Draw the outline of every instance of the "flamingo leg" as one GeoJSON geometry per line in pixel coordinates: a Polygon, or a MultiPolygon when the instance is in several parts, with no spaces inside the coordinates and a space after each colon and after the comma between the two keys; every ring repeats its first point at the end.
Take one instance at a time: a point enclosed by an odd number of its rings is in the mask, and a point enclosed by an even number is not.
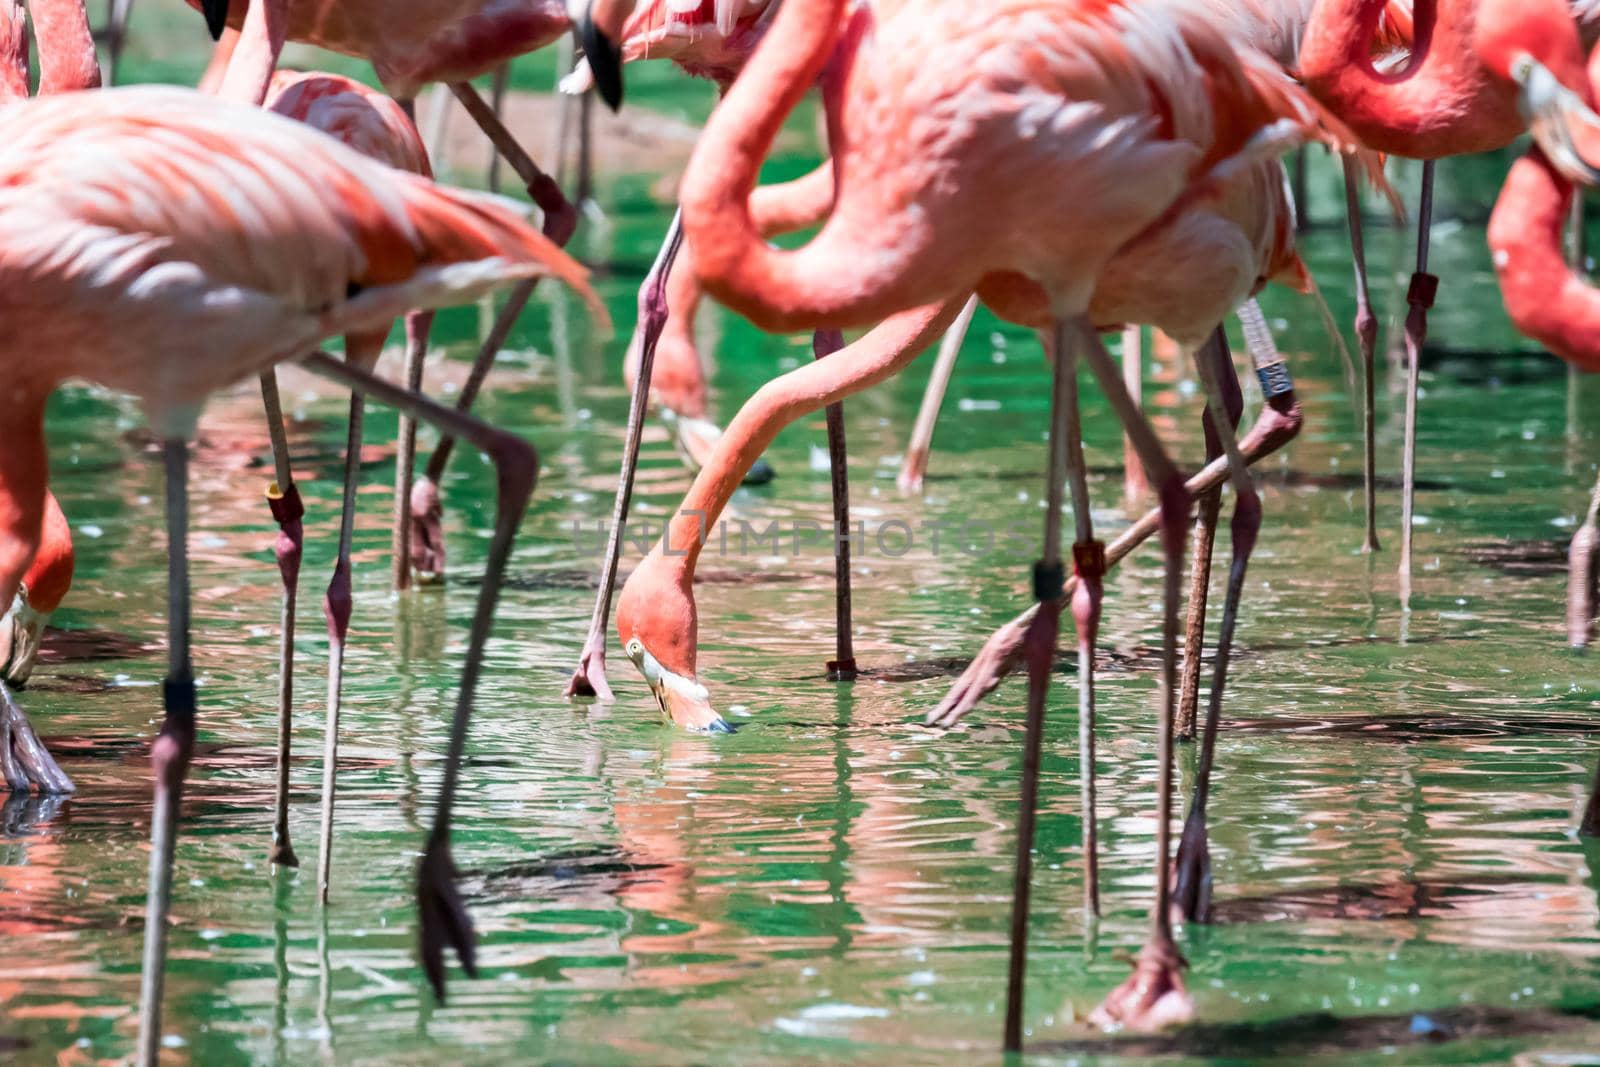
{"type": "Polygon", "coordinates": [[[1059,615],[1063,604],[1064,573],[1061,558],[1062,483],[1068,459],[1067,428],[1076,424],[1076,357],[1068,324],[1058,323],[1049,342],[1054,355],[1043,555],[1033,568],[1037,610],[1023,640],[1029,680],[1026,730],[1013,885],[1004,1048],[1007,1053],[1021,1052],[1033,849],[1040,761],[1049,682],[1057,643],[1059,615]]]}
{"type": "Polygon", "coordinates": [[[1158,733],[1157,833],[1156,890],[1152,906],[1150,936],[1135,965],[1134,973],[1091,1013],[1090,1022],[1150,1030],[1188,1019],[1194,1012],[1180,973],[1186,965],[1173,940],[1169,915],[1173,742],[1176,670],[1177,616],[1184,525],[1188,518],[1190,500],[1183,481],[1150,426],[1125,389],[1119,371],[1088,322],[1079,326],[1090,368],[1137,449],[1146,472],[1162,503],[1161,530],[1165,561],[1163,600],[1163,636],[1158,733]]]}
{"type": "Polygon", "coordinates": [[[1099,915],[1098,862],[1095,749],[1095,648],[1103,596],[1103,577],[1107,567],[1106,545],[1095,539],[1082,442],[1081,414],[1076,383],[1077,358],[1062,356],[1062,347],[1057,345],[1058,361],[1066,357],[1067,397],[1064,422],[1065,466],[1075,520],[1075,542],[1073,548],[1075,587],[1069,596],[1077,639],[1078,677],[1080,788],[1085,893],[1084,908],[1088,920],[1099,915]]]}
{"type": "Polygon", "coordinates": [[[161,1045],[161,1016],[168,915],[170,911],[173,861],[181,795],[193,750],[197,706],[190,651],[190,601],[187,543],[187,443],[179,438],[164,441],[169,569],[169,663],[163,691],[164,722],[151,750],[154,792],[147,891],[137,1061],[140,1067],[157,1067],[161,1045]]]}
{"type": "Polygon", "coordinates": [[[288,816],[294,687],[294,650],[298,580],[304,540],[303,523],[304,507],[292,473],[275,370],[263,371],[260,380],[277,480],[266,491],[269,508],[279,528],[274,550],[283,589],[280,630],[277,771],[272,842],[268,860],[277,866],[298,867],[298,859],[291,844],[288,816]]]}
{"type": "MultiPolygon", "coordinates": [[[[1600,513],[1600,479],[1597,479],[1583,523],[1575,533],[1569,548],[1569,565],[1567,615],[1569,645],[1576,650],[1586,649],[1592,637],[1597,591],[1597,567],[1600,563],[1600,529],[1596,526],[1600,513]]],[[[1571,204],[1569,263],[1578,273],[1585,270],[1584,197],[1575,195],[1571,204]]],[[[1568,363],[1568,406],[1567,421],[1570,435],[1579,422],[1578,401],[1582,372],[1576,364],[1568,363]]]]}
{"type": "MultiPolygon", "coordinates": [[[[826,422],[831,474],[831,489],[833,509],[833,535],[836,569],[836,658],[825,665],[829,680],[854,681],[858,673],[853,650],[852,608],[850,564],[851,556],[849,496],[843,402],[839,401],[826,406],[826,422]]],[[[839,330],[817,330],[813,337],[814,359],[822,359],[844,348],[844,339],[839,330]]]]}
{"type": "MultiPolygon", "coordinates": [[[[491,84],[490,106],[494,115],[498,118],[503,115],[504,102],[509,80],[510,65],[509,62],[500,64],[493,72],[491,84]]],[[[491,146],[486,175],[486,187],[492,192],[498,193],[500,189],[501,166],[502,158],[497,146],[491,146]]]]}
{"type": "Polygon", "coordinates": [[[319,351],[302,361],[308,369],[438,427],[441,431],[465,438],[491,458],[498,474],[496,519],[485,572],[473,618],[435,819],[418,872],[419,952],[425,972],[437,996],[443,1000],[445,985],[444,948],[453,946],[467,974],[475,974],[475,944],[471,924],[455,882],[455,869],[451,853],[450,831],[454,800],[484,654],[516,532],[535,486],[538,469],[537,454],[528,442],[495,429],[468,415],[402,389],[319,351]]]}
{"type": "MultiPolygon", "coordinates": [[[[1196,518],[1193,530],[1188,605],[1185,621],[1185,639],[1175,733],[1178,739],[1191,742],[1195,736],[1199,685],[1214,547],[1220,509],[1221,485],[1198,497],[1196,518]]],[[[1215,410],[1209,401],[1202,415],[1207,463],[1224,453],[1214,424],[1215,410]]],[[[1226,411],[1236,427],[1243,402],[1235,384],[1232,401],[1226,411]]],[[[1196,355],[1197,363],[1212,358],[1212,354],[1203,347],[1196,355]]]]}
{"type": "MultiPolygon", "coordinates": [[[[1239,390],[1224,332],[1220,325],[1196,359],[1198,373],[1206,392],[1208,412],[1229,411],[1229,422],[1211,422],[1229,463],[1237,498],[1231,528],[1232,553],[1194,797],[1185,823],[1176,861],[1175,904],[1187,921],[1209,922],[1212,880],[1205,818],[1221,707],[1240,598],[1247,566],[1261,523],[1261,503],[1248,467],[1244,464],[1231,422],[1233,401],[1239,390]]],[[[1275,364],[1262,364],[1262,388],[1270,403],[1283,407],[1293,404],[1292,386],[1280,357],[1275,364]]],[[[1247,305],[1247,334],[1266,331],[1266,326],[1253,302],[1247,305]]]]}
{"type": "Polygon", "coordinates": [[[578,169],[576,187],[576,199],[578,204],[593,203],[593,103],[594,93],[590,91],[582,94],[579,100],[578,141],[578,169]]]}
{"type": "MultiPolygon", "coordinates": [[[[952,727],[981,702],[1014,670],[1021,657],[1021,639],[1038,607],[1032,606],[998,629],[987,641],[938,706],[924,718],[928,726],[952,727]]],[[[1302,416],[1297,406],[1282,414],[1268,407],[1239,444],[1246,461],[1253,464],[1280,448],[1298,433],[1302,416]]],[[[1150,509],[1106,546],[1106,563],[1110,568],[1161,529],[1162,508],[1150,509]]],[[[1189,479],[1184,488],[1193,497],[1221,484],[1230,474],[1227,457],[1220,457],[1189,479]]],[[[1074,589],[1076,576],[1068,577],[1068,593],[1074,589]]]]}
{"type": "Polygon", "coordinates": [[[1349,231],[1354,269],[1357,306],[1355,329],[1361,354],[1363,379],[1363,419],[1364,495],[1366,530],[1361,551],[1367,553],[1380,550],[1376,522],[1375,369],[1375,351],[1377,336],[1377,321],[1372,311],[1364,251],[1364,238],[1359,192],[1360,170],[1355,160],[1346,156],[1343,165],[1349,231]]]}
{"type": "Polygon", "coordinates": [[[564,247],[576,228],[577,212],[573,204],[565,198],[555,180],[541,170],[504,125],[497,113],[482,97],[470,83],[455,82],[449,84],[452,92],[524,184],[531,199],[545,214],[543,233],[558,245],[564,247]]]}
{"type": "MultiPolygon", "coordinates": [[[[421,477],[417,479],[409,494],[409,533],[407,538],[410,564],[420,584],[433,584],[443,580],[446,564],[442,506],[439,487],[454,451],[455,438],[447,434],[440,438],[421,477]]],[[[498,354],[533,292],[537,278],[519,283],[513,288],[481,345],[467,378],[456,398],[455,409],[464,414],[469,413],[498,354]]]]}
{"type": "Polygon", "coordinates": [[[1412,582],[1413,530],[1417,409],[1421,350],[1427,333],[1427,310],[1432,307],[1439,279],[1427,272],[1434,177],[1434,160],[1423,161],[1419,211],[1416,268],[1408,288],[1407,301],[1410,307],[1405,325],[1405,346],[1407,362],[1407,383],[1403,447],[1401,544],[1399,570],[1400,598],[1403,608],[1409,610],[1412,582]]]}
{"type": "MultiPolygon", "coordinates": [[[[1143,377],[1143,328],[1135,323],[1124,327],[1122,342],[1122,364],[1124,384],[1131,397],[1142,407],[1143,377]]],[[[1124,493],[1126,510],[1132,512],[1138,500],[1145,495],[1147,488],[1143,470],[1139,463],[1137,452],[1128,438],[1124,434],[1124,493]]]]}
{"type": "MultiPolygon", "coordinates": [[[[499,157],[503,157],[524,184],[534,203],[544,212],[543,234],[563,248],[576,230],[577,210],[562,194],[556,181],[539,168],[500,120],[497,106],[492,108],[468,82],[450,83],[450,90],[492,142],[499,157]]],[[[448,433],[440,440],[422,478],[413,487],[410,503],[410,543],[412,564],[423,580],[434,580],[443,576],[445,564],[441,506],[438,487],[453,452],[454,440],[448,433]]],[[[515,286],[481,347],[455,405],[461,413],[469,412],[494,361],[537,283],[535,278],[515,286]]]]}
{"type": "MultiPolygon", "coordinates": [[[[417,428],[415,419],[403,414],[399,420],[392,536],[392,586],[396,592],[407,590],[411,583],[412,495],[414,484],[417,428]]],[[[434,315],[430,310],[409,313],[405,319],[407,341],[403,377],[406,389],[413,393],[421,393],[430,330],[434,315]]]]}
{"type": "Polygon", "coordinates": [[[591,625],[575,671],[565,690],[565,696],[595,697],[606,702],[614,699],[605,674],[605,645],[623,532],[629,510],[656,349],[667,318],[666,284],[682,242],[681,210],[675,215],[661,249],[639,292],[640,356],[630,403],[623,461],[591,625]]]}
{"type": "Polygon", "coordinates": [[[1580,835],[1587,837],[1600,837],[1600,765],[1597,770],[1579,829],[1580,835]]]}
{"type": "Polygon", "coordinates": [[[911,495],[921,492],[929,460],[931,446],[938,418],[954,367],[978,306],[978,299],[975,294],[969,298],[952,327],[944,336],[935,359],[897,480],[897,485],[902,494],[911,495]]]}
{"type": "Polygon", "coordinates": [[[1600,528],[1596,527],[1600,514],[1600,479],[1596,480],[1583,522],[1574,535],[1570,544],[1567,609],[1568,644],[1575,650],[1586,649],[1592,635],[1597,589],[1597,565],[1600,561],[1600,528]]]}
{"type": "Polygon", "coordinates": [[[358,392],[350,400],[339,541],[334,572],[325,595],[324,608],[329,640],[329,657],[318,872],[319,899],[324,905],[328,901],[331,867],[333,818],[335,800],[339,722],[342,709],[342,681],[346,643],[352,610],[351,547],[364,417],[364,400],[358,392]]]}
{"type": "Polygon", "coordinates": [[[0,679],[0,772],[12,792],[27,793],[34,785],[42,795],[66,795],[75,791],[75,784],[54,760],[4,681],[0,679]]]}
{"type": "Polygon", "coordinates": [[[105,35],[108,52],[108,59],[105,84],[109,87],[117,84],[117,75],[123,50],[126,43],[127,28],[131,14],[133,0],[108,0],[107,25],[105,35]]]}

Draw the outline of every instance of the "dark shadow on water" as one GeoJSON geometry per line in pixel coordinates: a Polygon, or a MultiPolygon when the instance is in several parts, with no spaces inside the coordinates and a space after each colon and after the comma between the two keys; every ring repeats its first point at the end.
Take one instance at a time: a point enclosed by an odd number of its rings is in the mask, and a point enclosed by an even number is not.
{"type": "Polygon", "coordinates": [[[669,869],[672,864],[634,861],[621,850],[613,847],[602,847],[591,851],[571,850],[551,854],[532,861],[521,862],[490,870],[467,871],[462,874],[463,891],[472,899],[509,901],[523,899],[539,899],[562,893],[615,892],[625,887],[657,881],[652,873],[669,869]]]}
{"type": "MultiPolygon", "coordinates": [[[[1313,487],[1347,491],[1358,490],[1364,487],[1363,475],[1358,471],[1354,473],[1287,471],[1272,469],[1259,471],[1256,476],[1259,484],[1283,487],[1313,487]]],[[[941,484],[977,480],[1000,482],[1039,481],[1040,473],[1037,469],[1005,471],[968,471],[926,474],[925,482],[941,484]]],[[[1447,490],[1454,487],[1456,482],[1419,477],[1416,483],[1418,490],[1430,492],[1447,490]]],[[[1091,476],[1103,479],[1121,479],[1123,472],[1122,466],[1100,466],[1090,465],[1091,476]]],[[[1380,474],[1375,483],[1380,490],[1399,490],[1402,484],[1400,477],[1380,474]]]]}
{"type": "Polygon", "coordinates": [[[1105,1036],[1030,1043],[1033,1054],[1145,1057],[1164,1056],[1221,1057],[1231,1060],[1270,1058],[1277,1062],[1294,1062],[1303,1057],[1344,1052],[1439,1045],[1451,1041],[1567,1034],[1590,1029],[1600,1006],[1586,1005],[1567,1009],[1538,1009],[1517,1012],[1491,1007],[1452,1007],[1429,1012],[1341,1017],[1328,1013],[1308,1013],[1260,1023],[1220,1023],[1192,1025],[1166,1034],[1143,1036],[1105,1036]]]}
{"type": "MultiPolygon", "coordinates": [[[[950,656],[906,661],[888,665],[862,667],[859,672],[860,679],[891,682],[916,682],[934,678],[959,676],[971,663],[971,656],[950,656]]],[[[1353,635],[1334,638],[1310,638],[1293,642],[1256,642],[1236,645],[1231,659],[1233,663],[1246,662],[1254,656],[1287,652],[1300,652],[1311,646],[1318,649],[1395,644],[1393,638],[1353,635]]],[[[1160,669],[1161,649],[1148,645],[1097,648],[1096,669],[1112,672],[1145,672],[1160,669]]],[[[1471,634],[1429,634],[1408,638],[1407,646],[1418,646],[1478,640],[1471,634]]],[[[1075,674],[1077,667],[1075,648],[1065,645],[1056,650],[1055,673],[1063,675],[1075,674]]],[[[796,681],[815,680],[816,675],[797,676],[796,681]]],[[[1209,665],[1213,656],[1208,653],[1202,660],[1209,665]]],[[[975,636],[973,646],[980,643],[975,636]]]]}
{"type": "Polygon", "coordinates": [[[1568,570],[1568,551],[1570,539],[1532,539],[1528,540],[1501,540],[1473,542],[1462,547],[1459,552],[1469,561],[1508,576],[1534,578],[1564,576],[1568,570]]]}
{"type": "Polygon", "coordinates": [[[1328,736],[1405,743],[1413,743],[1455,738],[1535,737],[1556,734],[1590,735],[1596,728],[1594,721],[1578,717],[1529,716],[1525,717],[1495,717],[1487,715],[1467,717],[1445,716],[1417,717],[1369,715],[1325,719],[1284,717],[1225,720],[1222,729],[1227,732],[1265,732],[1328,736]]]}
{"type": "Polygon", "coordinates": [[[68,630],[49,627],[45,632],[39,652],[39,663],[52,664],[140,658],[154,653],[162,647],[159,642],[143,641],[130,635],[99,629],[78,629],[68,630]]]}
{"type": "MultiPolygon", "coordinates": [[[[534,591],[553,589],[594,589],[598,587],[598,560],[595,569],[555,569],[515,572],[506,575],[504,585],[507,589],[534,591]]],[[[708,569],[697,572],[696,583],[702,585],[751,586],[793,583],[825,578],[820,572],[797,571],[708,569]]],[[[463,586],[475,587],[481,584],[482,574],[471,574],[451,578],[463,586]]],[[[617,588],[621,588],[632,573],[618,573],[617,588]]]]}
{"type": "Polygon", "coordinates": [[[1390,882],[1315,887],[1259,896],[1218,899],[1214,905],[1214,921],[1219,924],[1234,924],[1323,920],[1380,921],[1439,917],[1466,905],[1498,897],[1521,897],[1564,888],[1561,882],[1540,883],[1514,874],[1485,874],[1468,880],[1449,882],[1403,878],[1390,882]]]}
{"type": "Polygon", "coordinates": [[[1563,380],[1567,374],[1565,364],[1553,357],[1524,350],[1487,349],[1426,342],[1419,355],[1419,364],[1424,368],[1437,371],[1464,385],[1513,385],[1563,380]]]}

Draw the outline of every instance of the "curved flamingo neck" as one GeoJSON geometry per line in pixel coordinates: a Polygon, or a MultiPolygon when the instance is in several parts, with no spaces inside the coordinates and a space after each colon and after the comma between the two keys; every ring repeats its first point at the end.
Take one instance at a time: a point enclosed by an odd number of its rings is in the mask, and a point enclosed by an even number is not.
{"type": "Polygon", "coordinates": [[[686,239],[705,291],[768,331],[785,332],[824,326],[867,325],[914,301],[902,301],[891,283],[905,276],[900,260],[911,252],[902,241],[892,247],[902,257],[862,255],[860,249],[871,237],[831,219],[817,238],[796,251],[775,250],[766,244],[748,206],[762,162],[786,117],[823,71],[842,35],[845,0],[815,0],[784,5],[745,71],[714,112],[686,172],[681,193],[686,239]],[[868,263],[877,268],[877,277],[868,277],[868,263]]]}
{"type": "Polygon", "coordinates": [[[101,84],[101,76],[93,38],[83,0],[32,0],[31,8],[39,49],[40,75],[39,94],[43,94],[98,88],[101,84]]]}
{"type": "Polygon", "coordinates": [[[53,494],[46,491],[44,518],[41,528],[40,541],[33,562],[22,580],[27,588],[29,605],[40,614],[49,615],[58,607],[70,588],[75,566],[75,553],[68,522],[53,494]]]}
{"type": "Polygon", "coordinates": [[[221,97],[259,106],[264,102],[286,39],[288,24],[288,0],[252,0],[218,92],[221,97]]]}
{"type": "Polygon", "coordinates": [[[0,402],[0,603],[9,609],[20,582],[33,560],[41,540],[46,508],[46,457],[43,433],[43,403],[41,399],[0,402]]]}
{"type": "Polygon", "coordinates": [[[1411,57],[1403,69],[1382,73],[1374,67],[1372,47],[1387,0],[1318,0],[1300,53],[1300,76],[1314,94],[1352,128],[1369,148],[1424,159],[1502,146],[1521,130],[1511,86],[1497,83],[1473,48],[1474,9],[1479,0],[1416,0],[1411,57]]]}
{"type": "Polygon", "coordinates": [[[1562,358],[1592,372],[1600,369],[1600,291],[1588,285],[1567,263],[1562,247],[1562,236],[1573,186],[1559,175],[1536,147],[1512,166],[1492,214],[1487,235],[1507,312],[1518,329],[1562,358]]]}
{"type": "MultiPolygon", "coordinates": [[[[750,464],[769,446],[781,429],[799,418],[879,382],[901,370],[951,325],[965,300],[964,296],[944,303],[913,308],[891,316],[849,346],[765,384],[732,420],[658,543],[626,583],[617,607],[616,626],[624,644],[636,635],[661,665],[686,679],[695,677],[696,613],[691,592],[694,573],[700,554],[708,542],[717,551],[745,552],[779,537],[778,551],[787,551],[795,532],[772,526],[770,532],[729,530],[724,534],[717,521],[750,464]]],[[[819,528],[811,542],[819,545],[830,535],[819,528]]]]}

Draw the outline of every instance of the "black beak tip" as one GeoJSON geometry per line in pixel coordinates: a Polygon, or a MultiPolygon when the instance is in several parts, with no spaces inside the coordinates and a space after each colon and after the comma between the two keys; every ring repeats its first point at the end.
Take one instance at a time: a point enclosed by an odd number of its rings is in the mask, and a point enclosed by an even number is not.
{"type": "Polygon", "coordinates": [[[587,58],[597,91],[607,106],[614,112],[619,110],[623,100],[623,86],[621,49],[598,31],[591,19],[586,16],[579,20],[577,31],[578,40],[587,58]]]}
{"type": "Polygon", "coordinates": [[[229,10],[229,0],[202,0],[202,10],[205,17],[209,33],[214,42],[219,40],[226,26],[229,10]]]}

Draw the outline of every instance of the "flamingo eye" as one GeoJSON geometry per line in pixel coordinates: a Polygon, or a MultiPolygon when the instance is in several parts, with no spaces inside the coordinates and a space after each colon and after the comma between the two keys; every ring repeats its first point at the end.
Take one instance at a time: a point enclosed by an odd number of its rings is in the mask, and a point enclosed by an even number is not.
{"type": "Polygon", "coordinates": [[[643,646],[639,639],[633,637],[627,644],[625,649],[630,657],[637,657],[643,652],[643,646]]]}

